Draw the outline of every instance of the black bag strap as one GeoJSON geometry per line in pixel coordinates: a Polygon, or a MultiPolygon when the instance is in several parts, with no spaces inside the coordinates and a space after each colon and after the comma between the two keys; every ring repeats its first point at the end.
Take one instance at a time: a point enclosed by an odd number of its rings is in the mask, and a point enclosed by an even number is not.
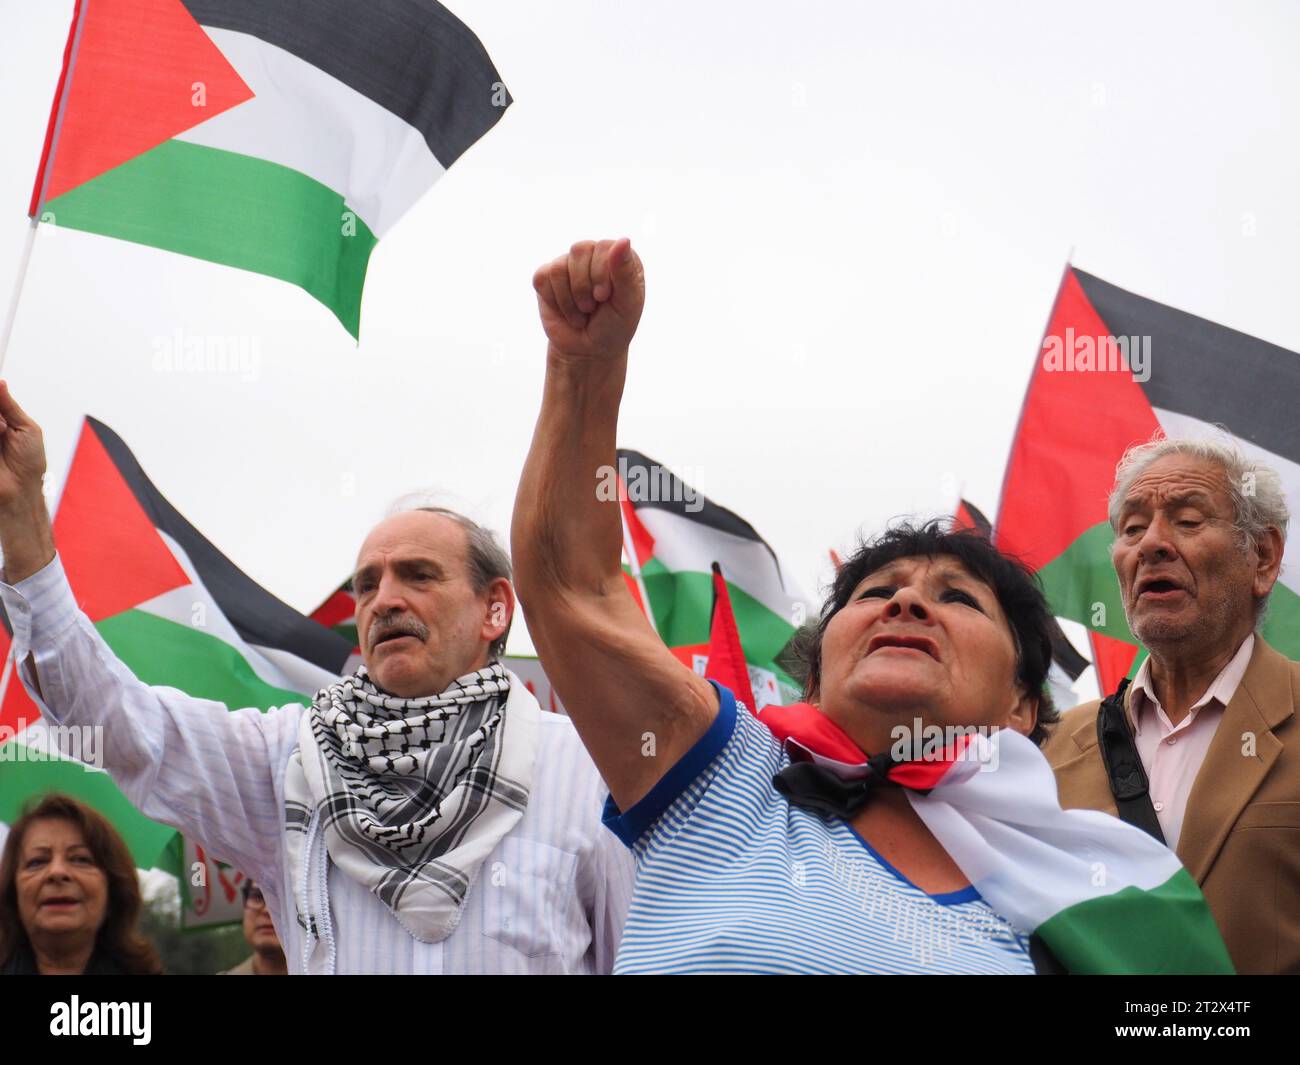
{"type": "Polygon", "coordinates": [[[1102,701],[1097,716],[1098,742],[1110,789],[1116,801],[1119,818],[1143,830],[1164,845],[1165,840],[1149,795],[1148,779],[1136,748],[1124,709],[1124,696],[1130,682],[1128,678],[1123,678],[1116,692],[1102,701]]]}

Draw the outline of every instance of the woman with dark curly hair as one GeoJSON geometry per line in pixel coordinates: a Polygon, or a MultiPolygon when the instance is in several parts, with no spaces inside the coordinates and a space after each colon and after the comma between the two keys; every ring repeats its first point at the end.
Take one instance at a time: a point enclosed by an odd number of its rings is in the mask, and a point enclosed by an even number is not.
{"type": "Polygon", "coordinates": [[[135,865],[123,839],[101,814],[67,795],[52,793],[31,804],[11,828],[0,857],[0,975],[79,975],[158,974],[163,969],[155,948],[137,929],[142,903],[135,865]]]}
{"type": "MultiPolygon", "coordinates": [[[[933,525],[897,527],[863,546],[841,569],[814,638],[805,704],[752,708],[680,663],[654,632],[623,580],[619,503],[596,489],[614,463],[617,420],[632,339],[644,304],[644,274],[629,241],[581,242],[533,276],[549,350],[541,411],[517,495],[512,531],[517,593],[542,662],[612,794],[605,821],[635,853],[635,893],[615,972],[963,973],[1225,971],[1229,959],[1200,892],[1169,850],[1113,816],[1060,808],[1052,771],[1037,747],[1056,714],[1043,687],[1050,662],[1049,610],[1031,574],[983,538],[933,525]]],[[[899,440],[879,439],[880,461],[891,462],[906,449],[899,440]]]]}

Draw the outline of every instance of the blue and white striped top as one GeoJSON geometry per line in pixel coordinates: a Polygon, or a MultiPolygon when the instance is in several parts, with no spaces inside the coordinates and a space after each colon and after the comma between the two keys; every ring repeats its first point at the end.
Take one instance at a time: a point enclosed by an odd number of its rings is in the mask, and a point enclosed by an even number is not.
{"type": "Polygon", "coordinates": [[[878,974],[1033,973],[1027,943],[973,889],[928,896],[885,862],[844,820],[823,818],[788,803],[772,786],[772,776],[790,762],[776,738],[721,686],[720,710],[709,730],[642,800],[622,815],[610,798],[604,821],[633,850],[637,865],[636,889],[615,966],[615,973],[857,973],[878,974]]]}

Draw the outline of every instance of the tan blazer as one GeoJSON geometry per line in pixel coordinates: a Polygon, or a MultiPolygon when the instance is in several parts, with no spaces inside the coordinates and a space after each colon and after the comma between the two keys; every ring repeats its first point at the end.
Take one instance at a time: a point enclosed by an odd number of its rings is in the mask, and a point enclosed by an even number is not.
{"type": "MultiPolygon", "coordinates": [[[[1300,712],[1300,663],[1287,660],[1258,637],[1242,683],[1226,709],[1190,793],[1176,853],[1203,890],[1239,973],[1300,973],[1300,712]]],[[[1098,747],[1096,725],[1099,700],[1068,710],[1043,750],[1056,773],[1062,807],[1117,812],[1098,747]]]]}

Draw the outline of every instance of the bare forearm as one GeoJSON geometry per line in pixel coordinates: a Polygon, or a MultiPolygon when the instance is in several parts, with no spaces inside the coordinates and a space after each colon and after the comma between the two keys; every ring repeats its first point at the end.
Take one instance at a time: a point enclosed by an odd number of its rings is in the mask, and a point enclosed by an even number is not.
{"type": "Polygon", "coordinates": [[[3,555],[4,577],[7,583],[15,584],[42,569],[54,558],[55,552],[50,522],[43,495],[38,491],[21,494],[0,507],[0,551],[3,555]]]}
{"type": "Polygon", "coordinates": [[[543,327],[548,339],[547,372],[538,423],[519,486],[512,529],[516,587],[537,650],[580,735],[615,798],[624,809],[644,796],[665,771],[703,734],[718,710],[710,685],[679,662],[659,638],[628,589],[621,571],[622,526],[615,471],[617,421],[626,373],[628,350],[644,303],[644,275],[627,240],[580,243],[533,275],[543,327]]]}
{"type": "Polygon", "coordinates": [[[623,588],[620,559],[622,538],[621,518],[616,494],[607,490],[615,483],[617,422],[627,365],[627,350],[600,362],[568,360],[551,349],[548,356],[544,393],[536,430],[520,482],[513,523],[513,543],[519,591],[527,606],[528,593],[561,590],[578,594],[604,595],[623,588]]]}

